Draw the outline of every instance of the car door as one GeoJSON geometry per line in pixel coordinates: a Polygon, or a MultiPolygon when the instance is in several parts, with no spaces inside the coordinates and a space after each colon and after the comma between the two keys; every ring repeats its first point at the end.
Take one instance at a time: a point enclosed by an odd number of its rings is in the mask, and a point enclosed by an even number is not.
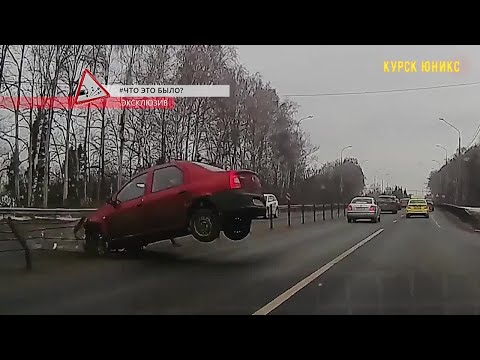
{"type": "Polygon", "coordinates": [[[145,200],[146,226],[158,235],[160,240],[187,227],[187,204],[190,200],[190,194],[187,192],[185,184],[186,175],[183,170],[176,166],[172,165],[153,170],[151,188],[145,200]]]}
{"type": "Polygon", "coordinates": [[[127,237],[143,234],[144,229],[144,211],[143,204],[147,181],[148,173],[143,173],[130,180],[116,195],[115,200],[117,203],[115,206],[115,210],[106,221],[109,232],[112,238],[127,237]]]}
{"type": "Polygon", "coordinates": [[[273,205],[273,214],[276,214],[277,213],[278,205],[278,200],[275,195],[272,195],[273,205]]]}

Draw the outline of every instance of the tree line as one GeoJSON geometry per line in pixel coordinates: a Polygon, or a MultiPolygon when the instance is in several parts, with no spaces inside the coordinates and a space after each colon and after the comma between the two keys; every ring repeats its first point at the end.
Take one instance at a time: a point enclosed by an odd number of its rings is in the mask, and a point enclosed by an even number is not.
{"type": "Polygon", "coordinates": [[[296,115],[299,106],[292,101],[280,99],[275,89],[258,74],[251,74],[240,64],[235,47],[215,45],[0,45],[0,96],[11,98],[14,107],[0,110],[0,198],[4,206],[67,207],[98,206],[140,169],[174,160],[199,160],[228,169],[248,168],[258,173],[267,191],[275,193],[282,201],[289,192],[299,201],[331,201],[360,193],[364,185],[363,172],[355,159],[348,159],[342,164],[334,161],[319,167],[315,165],[315,153],[318,149],[301,128],[296,115]],[[111,109],[99,107],[52,109],[48,107],[20,108],[20,100],[32,97],[71,97],[75,95],[81,73],[87,67],[102,84],[186,85],[217,84],[230,85],[230,98],[175,98],[175,109],[111,109]]]}
{"type": "Polygon", "coordinates": [[[478,180],[480,177],[480,147],[478,144],[468,149],[462,148],[460,154],[456,154],[449,159],[446,159],[446,163],[439,169],[431,172],[428,181],[428,185],[433,196],[441,202],[466,206],[480,206],[480,183],[478,180]]]}

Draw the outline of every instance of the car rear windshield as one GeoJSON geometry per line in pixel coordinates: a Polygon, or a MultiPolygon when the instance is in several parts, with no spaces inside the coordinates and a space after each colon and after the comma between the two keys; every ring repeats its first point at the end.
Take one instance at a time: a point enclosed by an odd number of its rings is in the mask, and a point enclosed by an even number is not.
{"type": "Polygon", "coordinates": [[[411,200],[410,199],[409,204],[422,205],[423,203],[423,205],[427,204],[426,200],[421,199],[417,199],[415,200],[411,200]]]}
{"type": "Polygon", "coordinates": [[[353,199],[352,202],[354,204],[370,204],[372,203],[372,199],[366,198],[356,198],[358,199],[353,199]]]}
{"type": "Polygon", "coordinates": [[[207,170],[215,172],[225,172],[226,170],[221,168],[206,164],[197,162],[194,162],[195,165],[202,167],[207,170]]]}

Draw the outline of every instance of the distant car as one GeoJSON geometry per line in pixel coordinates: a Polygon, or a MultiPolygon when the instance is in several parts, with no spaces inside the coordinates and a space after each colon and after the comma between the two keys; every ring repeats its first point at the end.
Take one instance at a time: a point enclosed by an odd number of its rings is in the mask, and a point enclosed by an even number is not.
{"type": "Polygon", "coordinates": [[[272,214],[274,218],[278,218],[279,214],[279,204],[277,199],[275,195],[273,194],[264,194],[264,196],[266,203],[266,213],[264,217],[266,218],[270,218],[270,207],[272,210],[272,214]]]}
{"type": "Polygon", "coordinates": [[[427,203],[429,206],[429,211],[432,212],[434,211],[434,204],[432,199],[427,199],[427,203]]]}
{"type": "Polygon", "coordinates": [[[410,199],[411,198],[403,198],[400,200],[402,208],[406,208],[407,205],[410,199]]]}
{"type": "Polygon", "coordinates": [[[399,210],[396,196],[390,195],[380,195],[378,198],[378,204],[382,212],[390,212],[394,214],[396,214],[399,210]]]}
{"type": "Polygon", "coordinates": [[[426,199],[418,198],[412,198],[407,205],[406,212],[406,217],[409,218],[413,216],[419,216],[417,215],[423,216],[427,218],[429,217],[429,206],[426,199]]]}
{"type": "Polygon", "coordinates": [[[346,212],[347,220],[349,223],[354,222],[361,219],[366,219],[370,220],[375,223],[381,221],[380,207],[375,203],[375,199],[372,197],[354,197],[348,206],[346,212]]]}
{"type": "Polygon", "coordinates": [[[118,191],[106,204],[90,215],[83,225],[85,229],[85,250],[90,254],[103,255],[113,250],[124,249],[128,251],[137,251],[151,243],[192,234],[200,242],[211,242],[218,238],[221,231],[231,240],[240,240],[249,235],[252,219],[265,215],[266,210],[261,183],[256,173],[248,170],[230,171],[198,162],[177,161],[152,167],[137,174],[118,191]]]}

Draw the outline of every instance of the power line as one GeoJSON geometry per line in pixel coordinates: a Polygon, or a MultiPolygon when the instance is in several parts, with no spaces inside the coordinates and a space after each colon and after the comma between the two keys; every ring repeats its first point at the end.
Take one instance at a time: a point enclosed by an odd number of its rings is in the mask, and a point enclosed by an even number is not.
{"type": "Polygon", "coordinates": [[[376,90],[370,90],[355,92],[341,92],[325,93],[303,94],[288,94],[283,96],[292,97],[309,97],[332,96],[360,95],[372,94],[387,93],[402,92],[417,91],[434,89],[445,88],[458,87],[467,86],[480,85],[480,80],[479,82],[461,83],[455,84],[441,85],[425,87],[409,88],[398,89],[376,90]]]}

